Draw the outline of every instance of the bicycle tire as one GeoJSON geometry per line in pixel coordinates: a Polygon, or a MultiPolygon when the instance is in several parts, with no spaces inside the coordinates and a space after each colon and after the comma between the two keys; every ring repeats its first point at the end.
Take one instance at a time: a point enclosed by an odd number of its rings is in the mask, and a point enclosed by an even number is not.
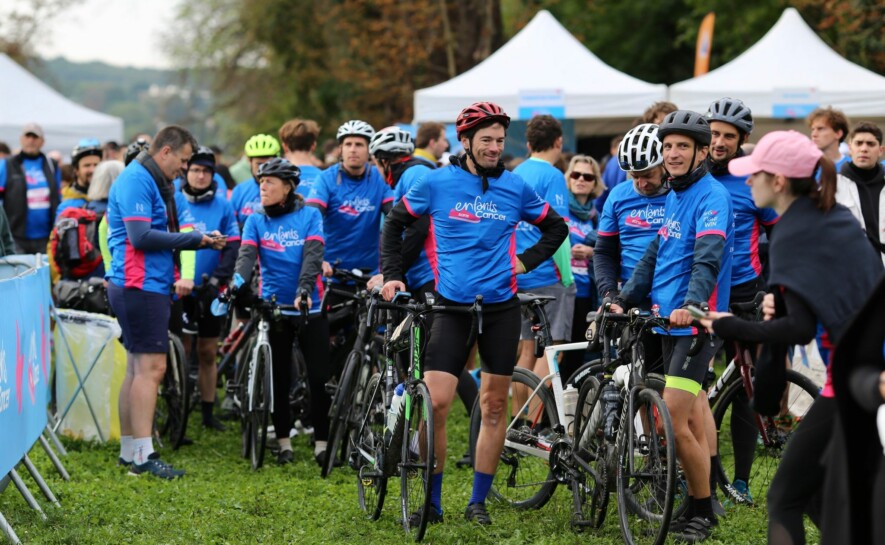
{"type": "Polygon", "coordinates": [[[353,386],[352,402],[349,407],[346,422],[346,428],[342,448],[342,462],[348,463],[353,467],[358,430],[366,410],[367,397],[370,393],[368,389],[368,384],[374,370],[378,368],[368,354],[363,360],[353,386]]]}
{"type": "Polygon", "coordinates": [[[406,533],[412,535],[417,543],[422,540],[426,530],[431,502],[431,479],[435,467],[433,410],[429,391],[423,382],[416,382],[407,386],[411,390],[410,397],[402,405],[400,418],[405,418],[400,460],[401,496],[401,512],[406,533]],[[419,515],[413,520],[412,514],[419,515]]]}
{"type": "Polygon", "coordinates": [[[383,462],[385,451],[386,414],[384,404],[384,396],[383,379],[381,373],[376,373],[370,379],[367,385],[367,397],[364,412],[356,432],[355,457],[355,468],[357,475],[358,498],[360,506],[367,514],[370,520],[376,520],[380,517],[386,494],[388,480],[383,470],[383,462]]]}
{"type": "Polygon", "coordinates": [[[184,439],[188,420],[187,399],[187,372],[183,345],[176,335],[169,333],[169,345],[166,362],[166,370],[160,385],[155,412],[155,425],[158,439],[162,436],[167,437],[173,449],[177,449],[181,446],[184,439]]]}
{"type": "Polygon", "coordinates": [[[250,458],[252,432],[247,408],[248,404],[249,356],[254,351],[255,339],[253,338],[247,340],[246,344],[237,356],[236,363],[237,361],[235,384],[230,394],[234,396],[234,406],[240,422],[241,442],[241,455],[245,460],[250,458]]]}
{"type": "Polygon", "coordinates": [[[331,473],[336,461],[342,461],[341,452],[343,452],[343,441],[347,428],[347,420],[349,416],[349,406],[354,386],[355,377],[362,359],[360,350],[352,350],[348,356],[330,407],[329,422],[329,432],[325,459],[321,472],[321,477],[326,478],[331,473]]]}
{"type": "Polygon", "coordinates": [[[289,391],[288,401],[293,422],[299,420],[306,427],[311,415],[311,397],[312,393],[310,389],[309,384],[306,361],[302,352],[296,343],[293,343],[292,358],[292,382],[289,391]]]}
{"type": "MultiPolygon", "coordinates": [[[[495,475],[490,493],[493,498],[520,509],[539,509],[548,502],[558,484],[548,462],[540,457],[519,451],[514,448],[508,447],[505,443],[495,475]]],[[[510,428],[514,413],[519,407],[512,407],[512,396],[508,395],[506,413],[508,420],[508,434],[521,443],[547,445],[551,444],[549,435],[559,424],[554,400],[549,387],[541,387],[533,397],[539,397],[539,404],[533,407],[531,402],[527,408],[532,410],[525,420],[526,424],[512,430],[510,428]]],[[[481,412],[478,398],[471,413],[470,436],[470,451],[472,459],[476,461],[476,444],[481,426],[481,412]]],[[[539,380],[532,372],[516,367],[511,382],[525,387],[531,392],[538,386],[539,380]]]]}
{"type": "Polygon", "coordinates": [[[611,452],[613,445],[604,438],[601,393],[601,385],[598,379],[592,375],[585,378],[582,382],[577,401],[575,419],[576,434],[574,440],[573,453],[577,473],[571,483],[573,498],[572,528],[577,530],[585,526],[600,528],[606,518],[609,502],[609,492],[613,489],[614,473],[609,463],[614,459],[611,452]]]}
{"type": "MultiPolygon", "coordinates": [[[[731,497],[731,476],[734,469],[734,448],[730,434],[725,433],[726,422],[729,430],[731,426],[731,408],[737,396],[745,393],[743,380],[736,380],[727,387],[713,407],[713,416],[717,432],[717,440],[719,457],[717,467],[712,469],[718,473],[718,485],[726,496],[731,497]]],[[[780,427],[773,417],[762,417],[769,439],[768,444],[760,444],[758,430],[748,483],[762,484],[763,488],[756,489],[757,497],[765,497],[761,494],[766,491],[795,427],[780,427]]],[[[811,379],[793,370],[786,370],[787,396],[787,410],[796,424],[801,421],[814,399],[818,396],[819,388],[811,379]]]]}
{"type": "Polygon", "coordinates": [[[669,413],[661,396],[653,389],[645,387],[635,392],[633,411],[628,417],[629,421],[621,423],[618,439],[617,497],[619,518],[622,536],[629,545],[646,544],[661,545],[666,540],[673,509],[676,475],[675,438],[669,413]],[[637,417],[642,423],[644,407],[644,416],[654,415],[656,425],[648,425],[646,429],[638,429],[636,425],[637,417]]]}
{"type": "Polygon", "coordinates": [[[603,363],[601,359],[598,358],[584,363],[575,370],[568,378],[564,384],[566,385],[570,384],[579,390],[585,379],[595,375],[598,373],[603,371],[603,363]]]}
{"type": "MultiPolygon", "coordinates": [[[[251,435],[250,440],[250,459],[253,470],[261,468],[263,464],[265,454],[268,423],[270,411],[271,381],[271,353],[268,345],[258,347],[252,380],[252,390],[250,402],[248,409],[251,435]]],[[[275,433],[281,433],[278,429],[275,433]]]]}

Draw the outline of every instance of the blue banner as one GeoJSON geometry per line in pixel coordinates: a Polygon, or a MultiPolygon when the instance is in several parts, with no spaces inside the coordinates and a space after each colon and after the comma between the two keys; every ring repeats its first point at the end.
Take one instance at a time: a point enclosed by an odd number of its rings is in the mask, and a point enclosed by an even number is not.
{"type": "Polygon", "coordinates": [[[49,348],[50,334],[49,320],[50,296],[49,268],[45,265],[36,269],[0,263],[0,300],[2,307],[0,314],[0,445],[0,477],[9,472],[33,446],[47,423],[47,408],[49,392],[50,354],[49,348]]]}

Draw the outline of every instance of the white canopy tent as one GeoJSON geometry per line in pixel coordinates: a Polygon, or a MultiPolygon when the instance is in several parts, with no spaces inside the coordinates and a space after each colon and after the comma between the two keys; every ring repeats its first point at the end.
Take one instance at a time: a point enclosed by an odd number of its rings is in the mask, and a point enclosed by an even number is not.
{"type": "Polygon", "coordinates": [[[14,149],[18,147],[23,126],[30,122],[37,122],[43,129],[45,137],[44,151],[59,150],[66,156],[82,138],[96,138],[103,142],[108,140],[123,141],[123,123],[122,119],[91,110],[64,97],[4,54],[0,53],[0,102],[0,139],[14,149]]]}
{"type": "Polygon", "coordinates": [[[450,80],[435,86],[416,91],[414,97],[414,117],[416,122],[430,121],[453,122],[463,107],[480,99],[500,104],[514,119],[529,119],[536,108],[548,111],[556,111],[559,117],[578,120],[577,133],[587,132],[588,124],[580,120],[593,120],[593,130],[600,131],[623,125],[629,128],[629,122],[639,116],[651,103],[666,98],[666,87],[662,84],[650,84],[620,72],[604,63],[582,44],[547,11],[543,9],[514,37],[480,64],[450,80]]]}
{"type": "Polygon", "coordinates": [[[763,38],[734,60],[702,76],[674,84],[670,88],[670,99],[681,108],[704,112],[713,101],[726,96],[740,98],[750,107],[755,119],[764,119],[762,132],[789,123],[791,118],[802,120],[814,107],[833,105],[855,120],[885,117],[885,77],[854,64],[837,54],[807,25],[795,8],[787,8],[777,22],[763,38]]]}

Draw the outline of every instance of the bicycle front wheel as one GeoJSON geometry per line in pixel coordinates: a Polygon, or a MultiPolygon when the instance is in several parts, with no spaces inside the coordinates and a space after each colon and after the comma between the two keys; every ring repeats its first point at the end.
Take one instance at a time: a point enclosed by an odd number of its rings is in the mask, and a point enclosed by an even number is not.
{"type": "Polygon", "coordinates": [[[609,491],[614,488],[615,475],[614,468],[609,465],[615,460],[613,442],[607,441],[604,435],[604,412],[600,381],[591,375],[584,379],[579,392],[575,417],[575,433],[573,453],[577,472],[572,481],[573,505],[572,525],[576,530],[588,526],[600,528],[606,516],[609,500],[609,491]]]}
{"type": "Polygon", "coordinates": [[[362,357],[359,350],[353,350],[349,354],[331,404],[329,418],[329,434],[325,458],[321,473],[322,478],[326,478],[331,472],[336,462],[342,462],[345,450],[344,439],[348,430],[348,420],[350,416],[350,407],[356,380],[362,357]]]}
{"type": "Polygon", "coordinates": [[[156,431],[158,435],[167,437],[173,449],[178,449],[181,445],[185,435],[188,417],[187,397],[188,393],[188,386],[186,362],[184,348],[179,338],[170,332],[166,371],[160,386],[155,412],[156,431]]]}
{"type": "MultiPolygon", "coordinates": [[[[530,371],[518,367],[514,372],[506,409],[507,425],[504,448],[501,454],[490,493],[492,497],[520,509],[539,508],[547,503],[555,490],[557,482],[552,472],[549,461],[551,447],[557,437],[554,431],[559,424],[555,403],[550,389],[546,386],[539,387],[539,379],[530,371]],[[513,393],[517,394],[515,402],[513,393]]],[[[481,428],[482,417],[478,398],[471,413],[470,440],[470,452],[475,464],[477,443],[481,428]]]]}
{"type": "Polygon", "coordinates": [[[383,460],[385,452],[384,440],[386,427],[383,380],[381,373],[376,373],[370,379],[367,386],[363,414],[354,434],[354,468],[357,473],[358,494],[360,507],[367,513],[370,520],[376,520],[380,517],[387,489],[387,478],[383,470],[383,460]]]}
{"type": "Polygon", "coordinates": [[[431,507],[431,477],[435,468],[434,435],[432,405],[429,392],[425,384],[420,381],[409,386],[410,394],[404,401],[400,418],[406,418],[402,436],[400,473],[401,481],[401,499],[403,526],[407,533],[413,536],[416,541],[423,539],[431,507]]]}
{"type": "MultiPolygon", "coordinates": [[[[266,444],[267,430],[270,410],[271,382],[270,368],[271,360],[270,346],[264,345],[259,347],[254,365],[254,372],[251,378],[251,394],[248,407],[250,436],[250,458],[253,470],[258,470],[263,464],[266,444]]],[[[288,431],[276,430],[277,434],[288,431]]]]}
{"type": "Polygon", "coordinates": [[[657,392],[649,388],[642,388],[635,394],[632,413],[628,414],[629,421],[622,422],[618,438],[618,454],[617,483],[619,517],[623,537],[628,544],[646,544],[661,545],[666,540],[673,508],[676,474],[675,438],[669,413],[663,400],[657,392]]]}
{"type": "Polygon", "coordinates": [[[753,494],[764,498],[769,484],[779,464],[787,444],[796,427],[802,420],[818,394],[820,388],[807,377],[793,370],[786,370],[786,386],[782,401],[780,414],[776,417],[762,417],[750,409],[743,382],[739,380],[732,383],[724,392],[713,408],[713,416],[717,431],[719,459],[719,467],[711,469],[718,472],[719,484],[726,496],[741,503],[753,503],[749,487],[746,493],[736,497],[732,482],[738,478],[748,485],[753,484],[753,494]],[[765,437],[760,436],[761,429],[765,429],[765,437]]]}

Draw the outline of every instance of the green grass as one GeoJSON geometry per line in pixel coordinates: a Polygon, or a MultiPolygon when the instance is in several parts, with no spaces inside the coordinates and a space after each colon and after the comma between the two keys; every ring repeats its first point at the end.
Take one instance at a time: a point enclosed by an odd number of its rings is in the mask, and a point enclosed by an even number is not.
{"type": "MultiPolygon", "coordinates": [[[[239,435],[233,424],[225,434],[207,432],[198,427],[199,415],[193,414],[189,434],[196,444],[174,452],[162,451],[163,458],[188,472],[184,478],[170,483],[146,477],[133,478],[115,464],[119,446],[67,441],[70,453],[64,460],[72,481],[63,482],[38,446],[31,456],[61,502],[62,509],[50,508],[41,495],[38,499],[50,517],[44,522],[27,505],[11,484],[0,496],[0,509],[24,543],[57,544],[129,543],[133,544],[322,543],[405,543],[405,536],[399,524],[399,480],[391,480],[381,520],[369,522],[357,504],[356,477],[350,468],[337,468],[328,480],[322,480],[305,437],[294,438],[296,463],[279,468],[271,458],[263,469],[253,473],[247,461],[239,456],[239,435]]],[[[541,510],[520,512],[496,503],[489,504],[494,525],[487,529],[465,522],[462,514],[470,495],[472,471],[455,468],[454,463],[465,450],[467,421],[460,406],[456,405],[450,428],[450,448],[443,491],[446,523],[428,528],[425,543],[529,544],[562,544],[591,542],[601,545],[622,543],[614,497],[603,529],[576,534],[569,529],[570,494],[560,486],[550,503],[541,510]]],[[[764,544],[767,515],[761,506],[753,508],[731,507],[709,544],[764,544]]],[[[25,477],[32,492],[39,495],[38,487],[25,477]]],[[[817,532],[809,535],[809,544],[817,541],[817,532]]]]}

